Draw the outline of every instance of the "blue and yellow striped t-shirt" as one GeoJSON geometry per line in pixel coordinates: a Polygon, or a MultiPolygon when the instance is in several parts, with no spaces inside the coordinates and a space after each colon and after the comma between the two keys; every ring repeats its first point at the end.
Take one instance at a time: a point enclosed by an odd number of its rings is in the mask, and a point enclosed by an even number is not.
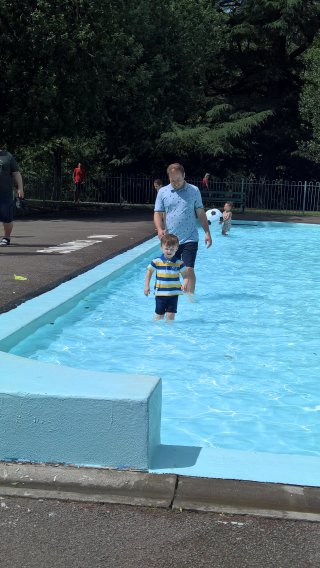
{"type": "Polygon", "coordinates": [[[156,271],[156,279],[154,288],[156,296],[173,296],[182,294],[181,285],[179,275],[185,273],[187,269],[182,260],[173,257],[172,260],[168,260],[163,254],[159,257],[153,259],[147,268],[152,272],[156,271]]]}

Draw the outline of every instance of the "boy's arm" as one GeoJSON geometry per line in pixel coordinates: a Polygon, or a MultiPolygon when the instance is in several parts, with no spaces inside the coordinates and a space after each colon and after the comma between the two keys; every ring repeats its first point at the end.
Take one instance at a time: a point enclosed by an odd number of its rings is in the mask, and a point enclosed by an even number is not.
{"type": "Polygon", "coordinates": [[[180,273],[183,279],[182,290],[183,292],[187,292],[189,280],[187,276],[188,275],[188,271],[186,267],[184,265],[182,270],[180,270],[180,273]]]}
{"type": "Polygon", "coordinates": [[[149,269],[147,269],[145,280],[145,284],[144,293],[146,296],[150,294],[150,283],[153,272],[149,269]]]}

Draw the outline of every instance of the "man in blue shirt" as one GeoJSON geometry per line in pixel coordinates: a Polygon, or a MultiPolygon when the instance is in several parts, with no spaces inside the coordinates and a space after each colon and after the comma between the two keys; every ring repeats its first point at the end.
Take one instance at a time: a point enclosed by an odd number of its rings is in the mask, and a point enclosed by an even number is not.
{"type": "Polygon", "coordinates": [[[190,295],[194,294],[196,278],[195,276],[194,267],[198,246],[199,234],[198,236],[197,220],[198,218],[205,233],[205,242],[208,248],[212,245],[212,240],[208,223],[204,209],[200,192],[197,187],[185,181],[185,172],[183,166],[178,163],[170,164],[167,170],[170,184],[161,188],[157,195],[154,212],[154,221],[158,234],[159,240],[166,232],[176,235],[179,241],[179,248],[176,256],[183,261],[188,270],[188,287],[187,291],[190,295]],[[166,229],[163,228],[163,214],[165,214],[165,219],[166,229]]]}

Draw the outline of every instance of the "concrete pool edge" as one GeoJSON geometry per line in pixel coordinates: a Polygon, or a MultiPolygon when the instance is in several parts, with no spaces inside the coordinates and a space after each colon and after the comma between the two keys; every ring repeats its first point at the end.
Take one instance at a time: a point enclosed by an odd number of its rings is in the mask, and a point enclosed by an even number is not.
{"type": "Polygon", "coordinates": [[[320,489],[283,484],[260,483],[229,479],[217,479],[199,478],[170,474],[161,475],[136,471],[121,471],[108,469],[77,467],[60,465],[0,462],[0,497],[19,497],[100,503],[109,503],[138,506],[165,508],[178,511],[185,510],[202,511],[229,514],[254,515],[258,516],[320,522],[320,489]]]}
{"type": "Polygon", "coordinates": [[[118,373],[96,372],[54,365],[49,363],[34,361],[2,352],[0,359],[1,368],[0,391],[0,459],[7,462],[62,463],[78,466],[107,467],[117,469],[135,469],[147,471],[154,453],[160,442],[161,404],[161,382],[157,377],[144,375],[131,375],[118,373]]]}

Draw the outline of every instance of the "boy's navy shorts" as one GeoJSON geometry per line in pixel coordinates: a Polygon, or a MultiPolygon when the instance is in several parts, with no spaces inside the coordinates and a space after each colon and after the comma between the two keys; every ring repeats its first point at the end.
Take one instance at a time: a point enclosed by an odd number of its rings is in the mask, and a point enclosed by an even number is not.
{"type": "Polygon", "coordinates": [[[198,249],[198,242],[192,241],[191,241],[179,245],[178,252],[177,250],[176,257],[180,259],[184,262],[184,263],[186,267],[194,268],[197,253],[198,249]]]}
{"type": "Polygon", "coordinates": [[[1,193],[0,191],[0,221],[4,223],[11,223],[13,220],[14,205],[13,194],[12,192],[5,192],[1,193]]]}
{"type": "Polygon", "coordinates": [[[155,298],[156,302],[156,306],[155,313],[158,315],[163,315],[166,313],[177,313],[178,295],[173,295],[175,296],[156,296],[155,298]]]}

